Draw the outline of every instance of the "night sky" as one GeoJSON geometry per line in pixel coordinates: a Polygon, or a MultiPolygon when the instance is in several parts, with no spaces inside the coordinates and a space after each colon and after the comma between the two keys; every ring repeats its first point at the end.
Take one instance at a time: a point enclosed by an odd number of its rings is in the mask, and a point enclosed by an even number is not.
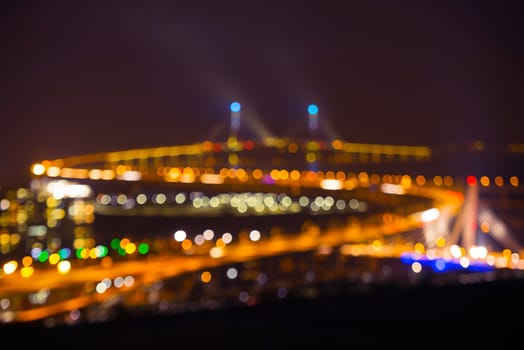
{"type": "Polygon", "coordinates": [[[524,33],[520,1],[170,1],[23,1],[7,0],[0,8],[0,186],[27,175],[31,162],[94,152],[189,143],[227,136],[230,103],[235,100],[243,104],[243,114],[257,121],[278,137],[307,130],[306,106],[313,102],[320,107],[319,118],[331,133],[348,141],[405,144],[447,144],[481,140],[494,143],[523,142],[524,82],[524,33]]]}

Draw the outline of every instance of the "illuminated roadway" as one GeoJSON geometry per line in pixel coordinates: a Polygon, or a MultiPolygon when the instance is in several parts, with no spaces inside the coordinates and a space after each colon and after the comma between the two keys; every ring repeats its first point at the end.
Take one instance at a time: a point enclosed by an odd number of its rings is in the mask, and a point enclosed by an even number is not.
{"type": "MultiPolygon", "coordinates": [[[[424,213],[432,211],[454,217],[460,212],[464,202],[464,195],[461,191],[450,186],[446,188],[418,185],[410,177],[402,176],[378,189],[391,195],[410,195],[432,199],[432,206],[423,211],[397,218],[393,223],[341,228],[282,235],[275,237],[263,238],[258,241],[238,240],[228,245],[210,248],[196,247],[191,255],[182,253],[156,256],[150,255],[140,260],[114,261],[110,263],[85,266],[72,261],[71,270],[64,274],[59,274],[55,268],[36,268],[32,277],[26,278],[17,273],[6,275],[0,280],[0,298],[32,293],[45,289],[63,289],[71,291],[66,300],[57,300],[46,305],[12,308],[0,314],[5,322],[30,321],[37,320],[83,308],[109,300],[114,296],[157,281],[195,271],[200,271],[218,266],[254,260],[296,252],[314,251],[322,247],[343,247],[346,254],[399,258],[404,252],[413,250],[413,242],[376,247],[369,243],[375,239],[419,228],[438,217],[425,218],[424,213]],[[105,293],[85,292],[85,286],[98,283],[105,278],[114,279],[120,276],[133,276],[133,284],[121,289],[109,288],[105,293]]],[[[109,183],[114,179],[132,183],[140,181],[190,183],[220,187],[231,186],[238,189],[249,186],[269,192],[276,184],[289,188],[315,188],[335,194],[370,186],[370,180],[367,174],[349,174],[340,170],[326,171],[310,170],[299,170],[290,163],[288,168],[251,164],[249,168],[243,164],[244,157],[249,158],[243,151],[255,152],[257,144],[230,140],[222,145],[208,141],[201,144],[94,154],[38,163],[32,166],[33,175],[47,180],[58,179],[97,181],[109,183]]],[[[346,160],[362,153],[375,158],[392,157],[423,159],[430,156],[429,148],[423,147],[353,144],[337,140],[328,146],[334,155],[330,158],[324,156],[324,160],[349,164],[346,160]]],[[[302,151],[299,158],[315,166],[320,153],[327,148],[324,144],[312,142],[302,144],[281,140],[270,140],[261,148],[270,148],[291,157],[302,151]]]]}

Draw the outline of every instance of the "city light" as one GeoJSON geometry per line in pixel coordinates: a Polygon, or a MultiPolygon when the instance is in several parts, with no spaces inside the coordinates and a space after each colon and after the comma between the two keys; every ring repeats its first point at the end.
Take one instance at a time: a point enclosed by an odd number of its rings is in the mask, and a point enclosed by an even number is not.
{"type": "Polygon", "coordinates": [[[231,112],[239,112],[241,109],[241,105],[240,103],[235,101],[230,104],[230,108],[231,112]]]}
{"type": "Polygon", "coordinates": [[[307,108],[308,113],[314,115],[318,114],[319,110],[317,106],[318,105],[313,104],[310,104],[307,108]]]}

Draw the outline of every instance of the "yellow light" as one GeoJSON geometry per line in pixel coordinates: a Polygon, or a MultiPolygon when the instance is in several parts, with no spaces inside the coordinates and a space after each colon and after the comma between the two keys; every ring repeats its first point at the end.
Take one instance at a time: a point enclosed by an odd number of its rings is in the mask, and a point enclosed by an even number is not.
{"type": "Polygon", "coordinates": [[[308,163],[312,163],[315,162],[317,157],[316,157],[315,153],[311,152],[308,152],[306,155],[306,160],[308,163]]]}
{"type": "Polygon", "coordinates": [[[358,175],[358,180],[363,184],[367,184],[369,181],[369,177],[367,173],[365,172],[360,172],[358,175]]]}
{"type": "Polygon", "coordinates": [[[294,181],[296,181],[300,179],[300,171],[296,170],[292,170],[290,173],[290,179],[294,181]]]}
{"type": "Polygon", "coordinates": [[[239,161],[239,159],[238,155],[234,154],[230,154],[228,157],[228,160],[229,164],[233,165],[237,165],[239,161]]]}
{"type": "Polygon", "coordinates": [[[379,251],[382,247],[382,243],[378,240],[374,240],[372,244],[372,247],[374,251],[379,251]]]}
{"type": "Polygon", "coordinates": [[[510,182],[512,186],[517,187],[518,187],[519,184],[519,180],[517,176],[513,176],[511,177],[510,178],[510,182]]]}
{"type": "Polygon", "coordinates": [[[31,170],[33,174],[38,176],[39,175],[43,175],[46,169],[45,170],[45,166],[39,163],[33,165],[31,170]]]}
{"type": "Polygon", "coordinates": [[[443,182],[443,180],[441,176],[438,175],[434,177],[433,180],[434,185],[439,186],[441,186],[443,182]]]}
{"type": "Polygon", "coordinates": [[[105,180],[111,180],[115,178],[115,174],[113,170],[107,169],[102,171],[102,179],[105,180]]]}
{"type": "Polygon", "coordinates": [[[66,260],[62,260],[64,261],[60,261],[57,266],[57,271],[61,274],[66,274],[70,272],[71,266],[70,262],[66,260]]]}
{"type": "Polygon", "coordinates": [[[93,169],[89,171],[88,177],[93,180],[99,180],[102,176],[102,171],[99,169],[93,169]]]}
{"type": "Polygon", "coordinates": [[[126,245],[125,250],[127,254],[133,254],[136,250],[136,245],[134,243],[130,243],[126,245]]]}
{"type": "Polygon", "coordinates": [[[56,177],[60,175],[61,171],[60,167],[52,166],[47,169],[47,175],[51,177],[56,177]]]}
{"type": "Polygon", "coordinates": [[[287,180],[289,176],[289,172],[287,170],[283,169],[279,171],[279,175],[280,179],[285,180],[287,180]]]}
{"type": "Polygon", "coordinates": [[[246,171],[243,169],[241,168],[237,170],[236,175],[237,178],[242,181],[246,181],[248,177],[246,171]]]}
{"type": "Polygon", "coordinates": [[[21,276],[24,278],[28,278],[33,275],[34,271],[34,268],[30,266],[24,266],[20,271],[21,276]]]}
{"type": "Polygon", "coordinates": [[[487,187],[490,185],[490,181],[489,177],[485,176],[483,176],[480,178],[480,182],[482,186],[487,187]]]}
{"type": "Polygon", "coordinates": [[[416,243],[414,247],[415,252],[420,253],[418,254],[423,254],[425,250],[425,248],[423,244],[419,242],[420,243],[416,243]]]}
{"type": "Polygon", "coordinates": [[[403,175],[401,179],[401,185],[405,188],[409,188],[411,186],[412,182],[411,177],[408,175],[403,175]]]}
{"type": "Polygon", "coordinates": [[[262,178],[263,174],[262,170],[260,169],[257,169],[253,170],[252,174],[253,178],[257,179],[257,180],[262,178]]]}
{"type": "Polygon", "coordinates": [[[436,244],[438,248],[443,248],[445,246],[446,242],[445,238],[441,236],[436,239],[436,244]]]}
{"type": "Polygon", "coordinates": [[[501,176],[497,176],[496,178],[495,176],[495,184],[500,187],[501,186],[504,184],[504,181],[502,177],[501,176]]]}
{"type": "Polygon", "coordinates": [[[60,257],[59,254],[55,253],[54,253],[49,256],[49,262],[51,265],[55,265],[56,264],[60,261],[60,257]]]}
{"type": "Polygon", "coordinates": [[[1,245],[5,245],[9,243],[10,237],[8,233],[4,233],[0,235],[0,243],[1,245]]]}
{"type": "Polygon", "coordinates": [[[223,253],[223,248],[217,247],[212,247],[209,252],[210,256],[213,258],[219,258],[223,256],[224,252],[223,253]]]}
{"type": "Polygon", "coordinates": [[[116,168],[116,174],[119,176],[123,175],[128,169],[128,167],[124,165],[118,165],[116,168]]]}
{"type": "Polygon", "coordinates": [[[211,273],[209,271],[206,271],[202,272],[200,277],[202,282],[205,283],[207,283],[211,281],[212,277],[211,273]]]}
{"type": "Polygon", "coordinates": [[[80,255],[81,253],[81,258],[84,259],[88,259],[90,255],[90,250],[89,248],[85,248],[81,250],[80,255]]]}

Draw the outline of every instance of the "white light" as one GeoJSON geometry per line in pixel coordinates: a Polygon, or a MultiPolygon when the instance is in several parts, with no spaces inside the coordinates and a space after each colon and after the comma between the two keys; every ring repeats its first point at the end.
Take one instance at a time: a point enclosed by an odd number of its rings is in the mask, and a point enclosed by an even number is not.
{"type": "Polygon", "coordinates": [[[116,288],[121,288],[124,284],[124,278],[120,276],[119,276],[115,278],[113,283],[116,288]]]}
{"type": "Polygon", "coordinates": [[[186,195],[183,193],[178,193],[175,197],[175,202],[178,204],[182,204],[184,203],[186,199],[186,195]]]}
{"type": "Polygon", "coordinates": [[[96,285],[96,289],[97,293],[102,294],[103,294],[107,289],[106,285],[102,282],[100,282],[96,285]]]}
{"type": "Polygon", "coordinates": [[[131,276],[126,276],[124,279],[124,284],[126,287],[130,287],[133,286],[134,282],[134,278],[131,276]]]}
{"type": "Polygon", "coordinates": [[[412,263],[411,266],[412,271],[416,273],[420,273],[422,269],[422,264],[421,266],[420,262],[416,261],[412,263]]]}
{"type": "Polygon", "coordinates": [[[252,241],[256,241],[260,240],[261,236],[260,232],[257,230],[252,230],[249,234],[249,239],[252,241]]]}
{"type": "Polygon", "coordinates": [[[10,205],[10,201],[7,199],[2,199],[0,202],[0,210],[6,210],[8,209],[10,205]]]}
{"type": "Polygon", "coordinates": [[[462,251],[460,247],[458,245],[454,244],[450,246],[450,252],[453,257],[458,259],[459,258],[462,256],[462,251]]]}
{"type": "Polygon", "coordinates": [[[57,265],[57,269],[60,274],[68,274],[71,269],[71,263],[67,260],[61,260],[57,265]]]}
{"type": "Polygon", "coordinates": [[[470,256],[475,259],[482,259],[486,258],[487,254],[487,250],[486,247],[480,246],[472,246],[469,251],[470,256]]]}
{"type": "Polygon", "coordinates": [[[489,255],[486,257],[486,261],[488,265],[492,266],[494,265],[496,260],[494,256],[493,255],[489,255]]]}
{"type": "Polygon", "coordinates": [[[137,203],[141,205],[145,204],[147,200],[147,196],[145,194],[141,193],[142,194],[137,195],[136,200],[137,203]]]}
{"type": "Polygon", "coordinates": [[[205,240],[212,240],[214,236],[214,231],[210,229],[206,229],[203,233],[203,236],[205,240]]]}
{"type": "Polygon", "coordinates": [[[227,277],[230,279],[234,279],[238,276],[238,272],[236,268],[232,267],[230,267],[226,272],[227,277]]]}
{"type": "Polygon", "coordinates": [[[383,193],[390,194],[396,194],[401,195],[405,193],[405,190],[403,186],[401,185],[385,183],[381,185],[381,190],[383,193]]]}
{"type": "Polygon", "coordinates": [[[174,239],[178,242],[182,242],[186,239],[187,235],[185,231],[181,230],[177,230],[174,234],[174,239]]]}
{"type": "Polygon", "coordinates": [[[432,208],[422,212],[421,215],[421,220],[426,223],[429,222],[436,220],[440,215],[440,211],[436,208],[432,208]]]}
{"type": "Polygon", "coordinates": [[[141,178],[142,177],[141,173],[142,172],[129,170],[130,171],[126,171],[121,175],[117,176],[117,179],[125,181],[139,181],[141,178]]]}
{"type": "Polygon", "coordinates": [[[233,238],[231,234],[232,233],[227,232],[222,235],[222,239],[225,244],[228,244],[232,242],[232,238],[233,238]]]}
{"type": "Polygon", "coordinates": [[[203,244],[205,241],[204,236],[200,234],[199,234],[194,237],[195,244],[199,245],[199,246],[203,244]]]}
{"type": "Polygon", "coordinates": [[[219,258],[223,256],[224,254],[223,249],[220,247],[212,247],[209,252],[209,253],[212,258],[219,258]]]}
{"type": "Polygon", "coordinates": [[[165,194],[164,193],[160,193],[155,196],[155,200],[157,204],[164,204],[166,202],[167,198],[165,194]]]}
{"type": "Polygon", "coordinates": [[[470,265],[470,260],[466,257],[465,256],[460,258],[460,265],[464,268],[468,268],[470,265]]]}
{"type": "Polygon", "coordinates": [[[57,181],[52,181],[47,184],[47,191],[56,199],[61,199],[65,197],[74,198],[86,198],[90,196],[92,192],[90,186],[83,184],[76,184],[70,183],[64,180],[57,181]]]}
{"type": "Polygon", "coordinates": [[[7,275],[11,274],[15,272],[18,266],[18,263],[14,260],[8,262],[3,265],[3,270],[6,275],[7,275]]]}
{"type": "Polygon", "coordinates": [[[320,186],[321,188],[327,190],[339,190],[343,188],[343,182],[339,180],[335,179],[323,179],[322,181],[321,179],[320,186]]]}

